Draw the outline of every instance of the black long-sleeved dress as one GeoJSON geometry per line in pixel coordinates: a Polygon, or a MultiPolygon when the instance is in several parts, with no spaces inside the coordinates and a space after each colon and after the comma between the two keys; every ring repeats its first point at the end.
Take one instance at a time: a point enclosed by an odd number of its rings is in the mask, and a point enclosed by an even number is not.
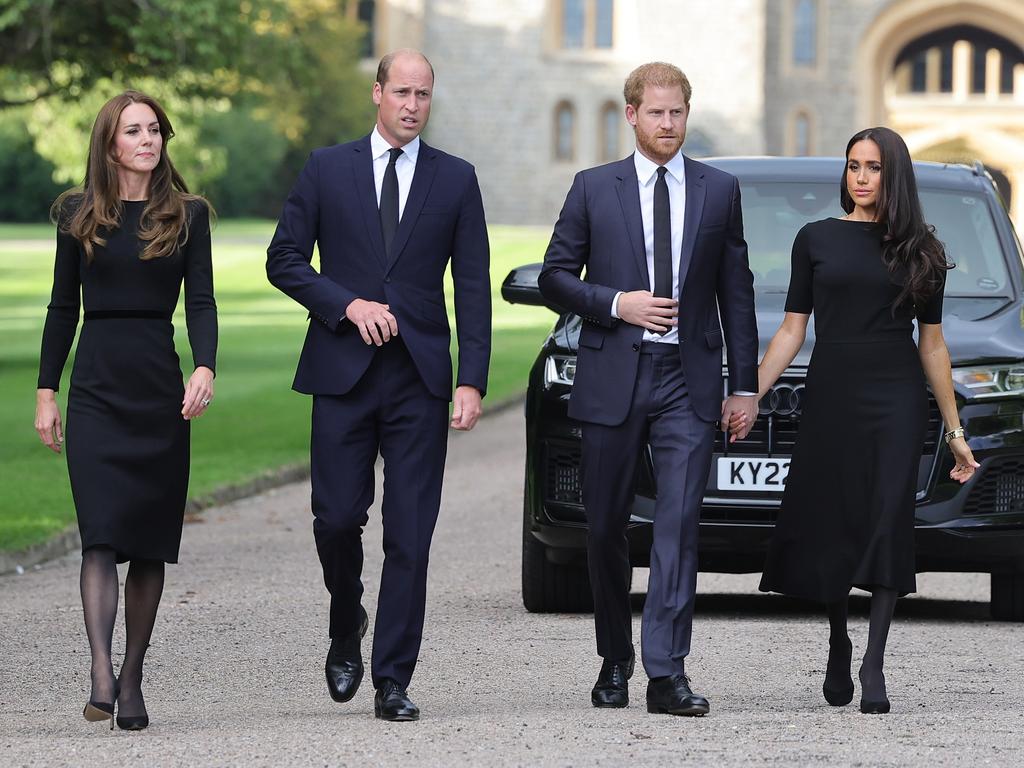
{"type": "Polygon", "coordinates": [[[775,532],[769,548],[760,588],[832,603],[848,594],[851,586],[892,588],[903,594],[915,591],[914,524],[915,493],[927,422],[927,392],[923,369],[913,337],[913,322],[941,323],[943,294],[941,288],[925,305],[892,307],[901,289],[882,261],[882,225],[833,218],[808,224],[798,234],[793,247],[793,264],[786,311],[814,314],[816,339],[807,375],[801,422],[775,532]]]}
{"type": "Polygon", "coordinates": [[[174,348],[172,317],[184,281],[187,328],[195,365],[215,369],[217,320],[213,289],[209,212],[205,203],[195,200],[187,202],[187,240],[169,257],[144,260],[139,258],[145,244],[137,236],[146,201],[124,201],[121,227],[106,234],[107,246],[96,247],[90,264],[78,240],[58,229],[53,288],[43,333],[38,387],[57,389],[78,326],[80,305],[84,305],[84,320],[72,371],[65,428],[65,449],[83,549],[102,545],[115,550],[119,562],[137,558],[177,562],[189,474],[189,424],[181,415],[184,386],[179,360],[174,348]]]}

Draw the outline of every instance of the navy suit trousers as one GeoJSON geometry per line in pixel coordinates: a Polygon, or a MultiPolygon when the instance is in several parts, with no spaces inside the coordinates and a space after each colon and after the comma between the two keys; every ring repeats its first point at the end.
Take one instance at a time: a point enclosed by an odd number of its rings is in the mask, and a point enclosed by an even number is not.
{"type": "Polygon", "coordinates": [[[401,339],[396,337],[376,350],[371,365],[352,390],[344,395],[314,395],[311,444],[313,530],[327,588],[330,594],[330,637],[342,637],[358,629],[363,555],[361,536],[375,492],[374,466],[379,453],[384,466],[384,493],[382,508],[384,560],[373,637],[371,672],[375,687],[386,678],[408,687],[416,664],[423,630],[429,548],[439,509],[447,444],[448,401],[430,395],[401,339]]]}
{"type": "Polygon", "coordinates": [[[654,517],[649,586],[642,621],[642,661],[649,677],[659,677],[681,672],[690,647],[697,569],[698,520],[714,444],[713,424],[699,418],[692,407],[677,345],[671,344],[644,344],[629,414],[621,425],[611,426],[582,423],[582,490],[588,525],[588,565],[594,596],[598,655],[612,661],[624,661],[633,654],[631,612],[629,596],[629,556],[626,530],[634,496],[637,463],[647,443],[651,447],[657,494],[654,517]]]}

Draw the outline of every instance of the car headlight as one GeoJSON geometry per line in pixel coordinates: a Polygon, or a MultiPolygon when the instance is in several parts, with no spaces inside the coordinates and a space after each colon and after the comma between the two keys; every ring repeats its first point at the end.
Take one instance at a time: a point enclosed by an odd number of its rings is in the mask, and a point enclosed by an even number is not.
{"type": "Polygon", "coordinates": [[[545,360],[544,377],[544,383],[545,389],[549,389],[552,385],[557,384],[572,386],[574,381],[576,366],[576,356],[551,355],[545,360]]]}
{"type": "Polygon", "coordinates": [[[1012,365],[956,368],[952,371],[953,381],[962,388],[964,396],[968,399],[980,399],[1024,395],[1024,365],[1016,364],[1012,365]]]}

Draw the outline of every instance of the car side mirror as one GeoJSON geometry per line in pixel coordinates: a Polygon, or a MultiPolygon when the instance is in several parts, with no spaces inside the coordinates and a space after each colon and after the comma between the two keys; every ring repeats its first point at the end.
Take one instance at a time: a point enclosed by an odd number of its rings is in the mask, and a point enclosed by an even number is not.
{"type": "Polygon", "coordinates": [[[538,262],[513,268],[508,274],[502,284],[501,291],[502,299],[511,304],[521,304],[535,306],[543,306],[560,315],[568,311],[545,299],[538,286],[538,280],[543,264],[538,262]]]}

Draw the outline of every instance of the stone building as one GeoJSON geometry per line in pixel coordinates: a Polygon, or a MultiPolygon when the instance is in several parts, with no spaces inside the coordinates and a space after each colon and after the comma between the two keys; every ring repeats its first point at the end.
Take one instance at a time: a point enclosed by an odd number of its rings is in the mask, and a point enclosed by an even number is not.
{"type": "Polygon", "coordinates": [[[1024,223],[1024,0],[383,0],[350,2],[350,12],[368,23],[368,63],[387,50],[407,46],[424,49],[437,68],[436,100],[426,139],[476,164],[491,222],[551,225],[576,170],[626,156],[633,148],[632,132],[623,116],[622,84],[629,71],[643,61],[666,60],[685,70],[694,88],[686,151],[692,155],[841,155],[849,136],[860,128],[884,123],[902,133],[916,158],[984,162],[1001,181],[1016,223],[1024,223]]]}

